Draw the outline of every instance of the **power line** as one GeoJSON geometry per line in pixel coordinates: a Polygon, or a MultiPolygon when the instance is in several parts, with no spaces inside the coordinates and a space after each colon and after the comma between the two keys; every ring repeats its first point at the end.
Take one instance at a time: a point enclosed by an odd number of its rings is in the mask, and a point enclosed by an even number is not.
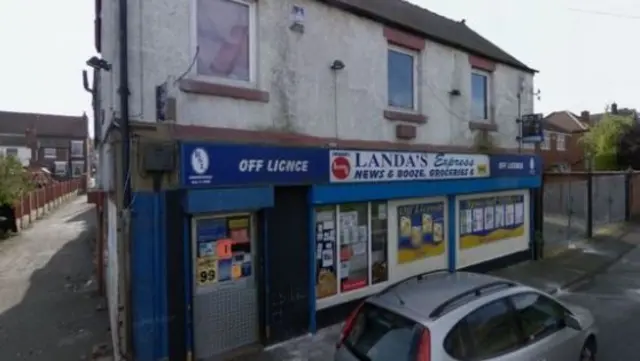
{"type": "Polygon", "coordinates": [[[591,10],[574,8],[569,8],[568,10],[570,11],[583,13],[587,14],[605,16],[619,18],[640,20],[640,15],[629,15],[618,13],[608,12],[595,10],[591,10]]]}

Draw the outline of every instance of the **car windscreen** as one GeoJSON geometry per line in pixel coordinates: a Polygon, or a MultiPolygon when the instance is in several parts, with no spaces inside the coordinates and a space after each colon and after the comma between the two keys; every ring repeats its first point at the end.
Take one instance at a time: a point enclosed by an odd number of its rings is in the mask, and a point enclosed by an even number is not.
{"type": "Polygon", "coordinates": [[[353,327],[345,340],[344,345],[359,359],[363,361],[409,361],[415,359],[416,348],[420,327],[414,322],[402,316],[371,304],[365,304],[360,310],[354,321],[353,327]]]}

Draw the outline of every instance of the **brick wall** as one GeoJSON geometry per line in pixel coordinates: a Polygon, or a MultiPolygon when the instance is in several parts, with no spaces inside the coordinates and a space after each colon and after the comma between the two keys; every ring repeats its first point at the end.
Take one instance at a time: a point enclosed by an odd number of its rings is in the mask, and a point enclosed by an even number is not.
{"type": "Polygon", "coordinates": [[[543,159],[544,169],[548,169],[556,164],[563,163],[569,165],[572,171],[582,171],[586,169],[584,159],[584,152],[579,140],[582,134],[578,133],[568,134],[565,137],[565,151],[557,151],[556,138],[555,134],[551,138],[550,150],[541,150],[540,154],[543,159]]]}

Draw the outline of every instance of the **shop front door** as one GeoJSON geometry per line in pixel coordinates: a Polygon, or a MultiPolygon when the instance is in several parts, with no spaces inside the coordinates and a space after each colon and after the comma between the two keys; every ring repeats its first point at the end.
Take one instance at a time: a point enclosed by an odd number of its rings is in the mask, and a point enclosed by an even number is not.
{"type": "Polygon", "coordinates": [[[192,223],[193,266],[194,284],[193,314],[194,352],[196,360],[210,360],[221,354],[246,346],[258,343],[259,335],[258,292],[256,273],[257,255],[255,216],[249,213],[208,216],[196,218],[192,223]]]}

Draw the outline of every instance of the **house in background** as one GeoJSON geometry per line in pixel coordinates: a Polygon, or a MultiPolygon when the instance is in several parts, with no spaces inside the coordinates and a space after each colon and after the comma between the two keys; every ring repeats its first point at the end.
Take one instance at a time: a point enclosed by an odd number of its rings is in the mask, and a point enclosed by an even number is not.
{"type": "Polygon", "coordinates": [[[558,111],[548,114],[545,118],[544,127],[545,139],[540,148],[540,153],[543,158],[545,170],[552,171],[582,171],[587,169],[588,163],[584,149],[579,141],[583,133],[589,131],[590,127],[602,121],[605,115],[610,114],[632,117],[637,123],[640,119],[638,113],[635,109],[629,108],[621,108],[614,102],[609,106],[605,112],[592,114],[588,111],[583,111],[578,115],[569,111],[558,111]]]}
{"type": "Polygon", "coordinates": [[[88,130],[88,121],[86,115],[76,116],[0,111],[0,151],[4,155],[18,156],[23,165],[27,166],[47,168],[58,177],[63,178],[79,176],[87,172],[87,161],[89,153],[88,146],[89,135],[88,130]]]}
{"type": "Polygon", "coordinates": [[[580,171],[586,169],[585,155],[583,147],[579,144],[579,140],[583,133],[588,131],[590,122],[590,114],[586,111],[579,116],[569,111],[557,111],[549,114],[545,117],[544,126],[544,141],[540,147],[540,153],[542,157],[545,170],[566,172],[567,171],[580,171]]]}
{"type": "Polygon", "coordinates": [[[587,111],[588,118],[590,124],[596,124],[601,121],[606,114],[610,114],[624,116],[632,117],[636,122],[639,120],[639,115],[636,109],[630,108],[619,108],[617,103],[613,102],[608,108],[605,112],[601,113],[589,114],[587,111]]]}
{"type": "Polygon", "coordinates": [[[17,158],[24,167],[28,166],[30,164],[31,156],[31,149],[25,145],[24,139],[20,138],[15,138],[7,136],[0,134],[0,156],[13,156],[17,158]]]}

